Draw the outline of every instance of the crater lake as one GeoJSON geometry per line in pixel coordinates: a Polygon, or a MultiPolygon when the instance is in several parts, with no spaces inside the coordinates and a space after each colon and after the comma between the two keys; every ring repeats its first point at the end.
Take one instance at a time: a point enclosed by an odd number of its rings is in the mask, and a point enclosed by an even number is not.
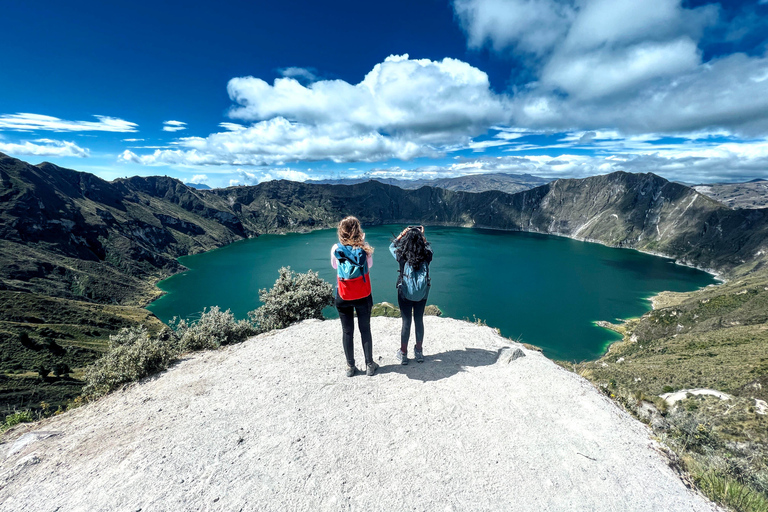
{"type": "MultiPolygon", "coordinates": [[[[620,249],[548,235],[476,229],[427,226],[426,235],[435,253],[430,272],[432,285],[428,303],[437,305],[446,316],[473,321],[480,320],[500,330],[504,336],[541,347],[549,358],[574,361],[598,358],[620,335],[595,325],[599,319],[611,322],[642,315],[650,309],[649,297],[661,291],[690,291],[717,282],[713,276],[703,271],[674,264],[672,260],[625,249],[620,249]]],[[[289,266],[295,271],[316,270],[322,278],[335,285],[335,272],[330,265],[330,248],[336,241],[336,231],[328,229],[305,234],[263,235],[204,253],[183,257],[178,260],[189,269],[157,284],[166,293],[147,307],[166,324],[173,316],[195,320],[205,307],[216,306],[231,310],[238,319],[247,318],[247,312],[259,307],[258,290],[274,285],[280,266],[289,266]]],[[[367,241],[376,249],[371,273],[373,301],[397,304],[396,282],[398,266],[388,250],[390,240],[404,225],[365,227],[367,241]]],[[[374,352],[394,351],[396,347],[382,347],[374,342],[374,352]]],[[[334,307],[324,310],[325,317],[337,317],[334,307]]],[[[425,353],[429,351],[429,330],[425,334],[425,353]]]]}

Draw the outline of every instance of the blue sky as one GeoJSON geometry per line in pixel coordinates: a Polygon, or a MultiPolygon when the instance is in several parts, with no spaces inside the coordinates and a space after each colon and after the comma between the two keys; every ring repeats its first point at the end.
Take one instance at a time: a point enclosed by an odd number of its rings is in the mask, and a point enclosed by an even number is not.
{"type": "Polygon", "coordinates": [[[424,0],[401,2],[218,2],[193,6],[188,2],[29,2],[5,0],[0,38],[0,152],[32,162],[49,161],[111,179],[122,176],[162,174],[215,186],[250,184],[273,178],[304,179],[353,176],[442,177],[485,172],[524,172],[549,177],[578,177],[615,171],[650,172],[685,182],[739,181],[768,176],[768,0],[718,3],[671,0],[424,0]]]}

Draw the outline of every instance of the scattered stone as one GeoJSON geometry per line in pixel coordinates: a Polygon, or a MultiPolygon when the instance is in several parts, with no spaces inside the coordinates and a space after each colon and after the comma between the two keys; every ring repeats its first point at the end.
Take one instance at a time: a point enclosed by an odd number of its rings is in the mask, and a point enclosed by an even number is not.
{"type": "Polygon", "coordinates": [[[639,418],[651,425],[655,431],[663,431],[669,429],[669,423],[655,406],[654,404],[643,400],[637,407],[636,412],[639,418]]]}
{"type": "Polygon", "coordinates": [[[706,395],[716,396],[722,400],[729,400],[733,398],[731,395],[723,392],[711,389],[699,388],[701,389],[688,389],[680,390],[675,392],[665,393],[659,396],[666,401],[670,406],[681,400],[686,399],[688,394],[697,396],[706,395]]]}
{"type": "Polygon", "coordinates": [[[518,347],[514,348],[509,347],[505,347],[500,350],[499,356],[497,362],[509,364],[513,361],[525,356],[523,350],[518,347]]]}
{"type": "Polygon", "coordinates": [[[16,468],[22,468],[28,466],[39,464],[42,461],[36,453],[32,453],[26,456],[25,456],[18,460],[16,464],[16,468]]]}
{"type": "Polygon", "coordinates": [[[19,452],[28,446],[40,440],[59,435],[61,434],[61,432],[49,431],[36,431],[32,432],[26,433],[17,439],[11,446],[6,454],[6,458],[19,452]]]}
{"type": "Polygon", "coordinates": [[[757,414],[766,415],[768,411],[768,404],[765,400],[755,399],[755,411],[757,414]]]}

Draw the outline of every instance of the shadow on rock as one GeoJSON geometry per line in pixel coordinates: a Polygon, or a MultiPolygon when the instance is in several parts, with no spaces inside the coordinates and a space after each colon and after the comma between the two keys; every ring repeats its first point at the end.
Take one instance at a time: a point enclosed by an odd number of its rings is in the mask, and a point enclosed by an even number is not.
{"type": "MultiPolygon", "coordinates": [[[[418,363],[411,358],[408,365],[402,365],[397,362],[390,363],[386,361],[382,363],[377,373],[381,374],[392,373],[405,374],[408,378],[425,382],[430,381],[436,381],[456,375],[468,367],[476,367],[492,365],[496,363],[500,352],[491,350],[472,348],[467,348],[463,350],[452,350],[435,354],[425,354],[425,363],[418,363]]],[[[408,355],[412,357],[412,352],[408,355]]]]}

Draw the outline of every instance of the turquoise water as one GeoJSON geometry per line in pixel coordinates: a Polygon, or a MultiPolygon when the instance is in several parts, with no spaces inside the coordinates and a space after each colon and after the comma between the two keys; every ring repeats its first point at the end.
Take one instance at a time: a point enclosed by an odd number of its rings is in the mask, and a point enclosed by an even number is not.
{"type": "MultiPolygon", "coordinates": [[[[600,357],[608,344],[620,338],[617,334],[594,325],[597,320],[615,321],[624,318],[639,316],[650,309],[649,297],[660,291],[690,291],[716,282],[712,276],[701,271],[676,265],[669,259],[552,236],[525,233],[428,226],[426,233],[436,255],[431,268],[432,287],[428,303],[438,305],[448,317],[481,319],[491,326],[499,328],[503,335],[542,347],[548,357],[567,360],[580,360],[600,357]]],[[[297,271],[315,270],[328,282],[335,282],[335,272],[330,265],[330,248],[336,241],[335,230],[323,230],[306,234],[264,235],[201,254],[179,258],[189,270],[161,282],[158,286],[168,293],[147,307],[165,322],[175,316],[195,319],[205,307],[215,305],[232,310],[236,317],[245,319],[247,312],[259,307],[258,290],[273,286],[279,266],[288,266],[297,271]]],[[[398,233],[403,226],[380,226],[366,229],[367,239],[376,249],[371,275],[374,302],[397,302],[396,288],[397,265],[387,249],[393,233],[398,233]]],[[[336,316],[334,308],[327,308],[325,316],[336,316]]],[[[424,344],[427,348],[429,336],[427,331],[424,344]]]]}

